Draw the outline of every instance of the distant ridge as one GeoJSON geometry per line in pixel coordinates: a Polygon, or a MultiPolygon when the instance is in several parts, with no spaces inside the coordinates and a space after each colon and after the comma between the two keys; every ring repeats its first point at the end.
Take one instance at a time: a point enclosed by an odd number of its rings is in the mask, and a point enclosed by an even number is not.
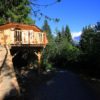
{"type": "Polygon", "coordinates": [[[74,37],[73,40],[79,42],[80,40],[80,36],[76,36],[78,37],[74,37]]]}
{"type": "Polygon", "coordinates": [[[80,37],[81,36],[77,36],[73,38],[73,41],[74,45],[79,45],[80,37]]]}

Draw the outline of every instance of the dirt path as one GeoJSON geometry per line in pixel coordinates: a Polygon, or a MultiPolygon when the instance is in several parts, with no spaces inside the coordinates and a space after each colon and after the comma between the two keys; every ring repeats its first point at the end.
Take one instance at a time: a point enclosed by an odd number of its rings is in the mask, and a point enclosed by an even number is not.
{"type": "Polygon", "coordinates": [[[60,71],[56,72],[49,80],[46,80],[46,78],[49,78],[47,77],[46,76],[44,80],[40,81],[39,80],[40,84],[36,83],[37,84],[39,85],[34,86],[36,85],[34,84],[36,81],[34,83],[34,81],[32,77],[32,73],[29,79],[27,80],[26,84],[25,88],[26,86],[26,92],[25,92],[26,94],[24,100],[99,100],[97,96],[91,87],[83,80],[82,80],[76,75],[70,72],[66,71],[60,71]],[[47,81],[44,81],[45,80],[47,81]]]}
{"type": "Polygon", "coordinates": [[[1,70],[0,81],[0,100],[3,100],[5,97],[6,96],[10,94],[11,95],[16,95],[17,92],[14,90],[18,90],[19,92],[19,88],[16,78],[15,73],[13,68],[12,59],[12,58],[9,51],[7,52],[5,48],[1,48],[2,50],[0,52],[0,62],[1,60],[0,64],[1,66],[3,62],[4,63],[1,70]],[[7,54],[6,58],[5,59],[6,52],[7,54]],[[10,92],[13,91],[12,93],[10,92]]]}
{"type": "MultiPolygon", "coordinates": [[[[70,72],[64,71],[61,71],[57,72],[55,76],[49,81],[42,85],[40,87],[36,96],[34,100],[97,100],[97,98],[95,94],[89,86],[82,80],[80,80],[80,78],[74,74],[70,72]]],[[[32,100],[34,99],[29,99],[32,100]]]]}

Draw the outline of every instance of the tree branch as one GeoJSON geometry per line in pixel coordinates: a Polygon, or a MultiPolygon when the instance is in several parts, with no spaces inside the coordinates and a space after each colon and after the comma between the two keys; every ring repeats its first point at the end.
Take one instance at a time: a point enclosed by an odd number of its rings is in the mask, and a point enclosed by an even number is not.
{"type": "Polygon", "coordinates": [[[55,0],[57,1],[47,4],[38,4],[31,1],[30,0],[30,4],[34,5],[32,6],[36,6],[43,7],[41,6],[46,7],[51,6],[61,1],[62,0],[55,0]]]}

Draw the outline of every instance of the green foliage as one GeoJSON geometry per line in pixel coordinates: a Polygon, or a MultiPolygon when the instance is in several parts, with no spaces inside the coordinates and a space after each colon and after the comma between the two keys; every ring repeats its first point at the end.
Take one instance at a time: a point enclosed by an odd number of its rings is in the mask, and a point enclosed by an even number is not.
{"type": "Polygon", "coordinates": [[[72,39],[70,30],[68,26],[68,24],[65,29],[65,35],[67,38],[70,43],[72,39]]]}
{"type": "Polygon", "coordinates": [[[72,62],[76,62],[78,58],[79,54],[79,49],[71,44],[71,42],[69,41],[67,36],[63,36],[65,35],[64,31],[65,32],[64,28],[62,28],[62,32],[58,31],[57,30],[57,35],[53,41],[49,46],[50,46],[49,51],[50,49],[50,52],[46,54],[49,54],[48,61],[52,63],[52,65],[62,67],[67,67],[67,64],[72,62]]]}
{"type": "Polygon", "coordinates": [[[43,69],[47,71],[47,70],[51,70],[52,69],[52,65],[49,61],[48,63],[48,60],[43,58],[42,60],[42,64],[41,64],[43,69]]]}
{"type": "Polygon", "coordinates": [[[49,43],[52,42],[53,36],[51,32],[51,29],[49,25],[47,20],[44,20],[43,26],[42,29],[45,33],[46,32],[49,43]]]}
{"type": "Polygon", "coordinates": [[[43,57],[43,62],[45,63],[42,65],[46,67],[44,68],[49,68],[50,66],[50,69],[52,64],[52,66],[67,67],[68,62],[69,63],[76,62],[78,58],[79,53],[79,49],[72,45],[70,39],[69,41],[69,36],[71,40],[71,38],[71,35],[67,35],[70,34],[70,30],[67,26],[66,31],[65,30],[63,27],[61,32],[59,31],[57,31],[57,36],[55,37],[53,37],[50,27],[48,24],[47,19],[46,21],[45,19],[44,24],[42,29],[47,33],[47,35],[49,42],[45,49],[44,48],[43,57]]]}
{"type": "Polygon", "coordinates": [[[57,0],[51,3],[42,5],[41,4],[37,4],[36,1],[38,0],[0,0],[0,24],[3,24],[10,21],[11,22],[25,23],[28,24],[34,24],[34,20],[33,22],[31,17],[28,16],[31,14],[36,17],[40,19],[40,15],[42,17],[44,17],[49,20],[53,20],[53,21],[57,22],[60,20],[57,18],[51,18],[46,15],[44,15],[41,11],[40,6],[45,6],[43,7],[47,6],[45,7],[51,6],[59,2],[61,2],[61,0],[57,0]]]}
{"type": "MultiPolygon", "coordinates": [[[[71,39],[70,29],[67,27],[66,30],[66,32],[63,26],[61,33],[60,31],[57,31],[57,35],[54,39],[54,36],[52,39],[52,35],[50,38],[50,34],[46,36],[49,36],[49,41],[50,41],[46,48],[45,47],[44,56],[43,58],[45,59],[46,57],[47,62],[48,62],[53,66],[62,67],[66,67],[67,69],[67,65],[70,63],[76,62],[78,61],[78,57],[80,53],[79,49],[73,45],[72,46],[71,39]],[[70,41],[69,39],[70,36],[70,41]],[[70,35],[68,35],[69,33],[70,35]]],[[[49,29],[50,28],[47,28],[48,25],[44,25],[46,26],[46,28],[44,26],[44,29],[49,29]]],[[[47,33],[47,34],[51,32],[51,31],[48,30],[47,33]]]]}
{"type": "Polygon", "coordinates": [[[63,26],[62,29],[61,34],[63,38],[65,35],[65,28],[63,26]]]}
{"type": "Polygon", "coordinates": [[[69,42],[73,41],[72,40],[71,33],[68,25],[66,25],[65,29],[63,26],[62,28],[61,35],[64,39],[66,37],[69,42]]]}
{"type": "Polygon", "coordinates": [[[57,31],[57,35],[55,41],[59,44],[62,40],[63,36],[62,38],[62,33],[59,31],[57,31]]]}
{"type": "Polygon", "coordinates": [[[79,54],[79,49],[72,45],[67,39],[68,38],[63,38],[58,44],[57,42],[57,46],[56,55],[54,59],[56,59],[56,64],[62,66],[63,67],[67,67],[67,64],[73,62],[77,61],[77,58],[79,54]]]}
{"type": "Polygon", "coordinates": [[[54,46],[55,46],[54,38],[53,37],[50,26],[49,25],[47,20],[44,20],[44,23],[42,29],[45,33],[46,31],[46,34],[48,39],[48,43],[49,42],[45,49],[43,53],[43,63],[44,61],[43,66],[46,68],[44,69],[49,69],[50,68],[51,70],[52,65],[51,67],[51,62],[49,60],[52,54],[54,54],[55,49],[54,51],[55,48],[54,46]]]}
{"type": "MultiPolygon", "coordinates": [[[[63,26],[62,29],[62,31],[57,31],[57,36],[54,38],[49,37],[52,42],[51,41],[45,49],[44,56],[45,61],[45,65],[47,69],[52,67],[54,66],[62,68],[67,68],[75,71],[79,71],[86,74],[93,76],[93,75],[97,75],[99,74],[100,66],[100,23],[96,23],[98,24],[94,27],[88,26],[84,28],[83,28],[82,32],[81,39],[79,46],[79,47],[74,46],[71,42],[72,38],[71,37],[70,31],[68,27],[67,26],[65,30],[63,26]]],[[[48,33],[50,33],[49,31],[48,33]]]]}
{"type": "Polygon", "coordinates": [[[2,18],[0,18],[0,24],[2,24],[6,23],[6,20],[2,18]]]}
{"type": "Polygon", "coordinates": [[[96,27],[95,25],[96,31],[100,31],[100,22],[97,22],[97,23],[96,27]]]}
{"type": "Polygon", "coordinates": [[[100,24],[98,21],[97,25],[94,26],[96,27],[91,27],[89,26],[84,28],[81,36],[80,46],[82,53],[80,56],[81,62],[83,64],[88,67],[85,69],[90,69],[92,70],[88,71],[88,73],[92,73],[93,75],[93,72],[96,76],[98,73],[99,68],[100,70],[100,30],[99,32],[100,28],[100,24]]]}
{"type": "Polygon", "coordinates": [[[28,0],[16,0],[18,1],[14,0],[10,0],[10,1],[5,0],[1,0],[0,3],[0,14],[1,12],[0,19],[0,24],[2,24],[10,21],[13,22],[17,22],[21,23],[19,22],[25,23],[29,23],[29,24],[33,22],[31,18],[27,16],[29,15],[31,10],[30,5],[29,7],[30,1],[28,0]]]}
{"type": "Polygon", "coordinates": [[[29,25],[35,24],[35,20],[33,20],[28,16],[27,18],[22,21],[26,24],[30,24],[29,25]]]}
{"type": "Polygon", "coordinates": [[[98,52],[99,48],[100,44],[99,46],[100,38],[100,32],[98,32],[99,29],[99,25],[97,24],[96,26],[92,28],[93,27],[87,26],[89,27],[84,28],[81,36],[80,46],[82,51],[85,53],[92,55],[94,55],[94,53],[100,53],[98,52]]]}
{"type": "Polygon", "coordinates": [[[80,42],[80,46],[83,52],[84,51],[86,53],[90,52],[92,49],[93,38],[95,34],[95,32],[93,28],[89,26],[84,28],[83,29],[80,42]]]}

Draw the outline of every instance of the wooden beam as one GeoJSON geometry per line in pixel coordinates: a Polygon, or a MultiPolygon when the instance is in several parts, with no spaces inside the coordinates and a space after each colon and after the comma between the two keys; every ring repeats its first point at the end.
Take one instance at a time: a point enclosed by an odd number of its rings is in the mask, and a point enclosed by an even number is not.
{"type": "Polygon", "coordinates": [[[42,52],[40,51],[36,52],[35,53],[38,59],[38,74],[40,74],[41,70],[41,62],[42,52]]]}

